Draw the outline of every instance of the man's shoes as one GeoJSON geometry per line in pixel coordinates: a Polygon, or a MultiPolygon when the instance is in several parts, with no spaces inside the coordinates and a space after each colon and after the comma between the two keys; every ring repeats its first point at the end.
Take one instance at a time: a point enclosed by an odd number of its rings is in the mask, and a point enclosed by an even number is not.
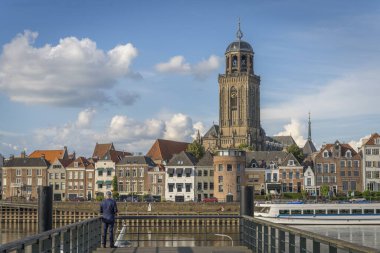
{"type": "Polygon", "coordinates": [[[101,246],[104,248],[106,248],[106,245],[101,246]]]}
{"type": "Polygon", "coordinates": [[[113,245],[111,245],[110,248],[117,248],[117,246],[113,245]]]}

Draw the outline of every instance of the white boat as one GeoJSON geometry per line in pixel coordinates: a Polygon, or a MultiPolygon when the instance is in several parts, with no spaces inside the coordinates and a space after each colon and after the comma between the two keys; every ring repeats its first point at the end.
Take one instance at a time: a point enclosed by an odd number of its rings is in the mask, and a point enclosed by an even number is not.
{"type": "Polygon", "coordinates": [[[356,203],[325,203],[305,204],[301,202],[290,202],[286,204],[277,204],[269,203],[261,204],[257,203],[254,207],[254,217],[269,221],[275,223],[297,225],[373,225],[380,224],[380,203],[371,203],[363,201],[360,201],[356,203]]]}

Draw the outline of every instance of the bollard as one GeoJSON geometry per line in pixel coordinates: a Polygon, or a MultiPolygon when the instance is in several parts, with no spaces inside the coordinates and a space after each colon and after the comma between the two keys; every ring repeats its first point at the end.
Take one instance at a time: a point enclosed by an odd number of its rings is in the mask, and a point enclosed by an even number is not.
{"type": "Polygon", "coordinates": [[[240,215],[244,215],[253,216],[254,214],[254,194],[253,187],[251,186],[241,186],[240,206],[240,215]]]}
{"type": "Polygon", "coordinates": [[[53,199],[53,190],[52,186],[39,186],[38,189],[38,229],[39,233],[41,233],[52,229],[53,199]]]}

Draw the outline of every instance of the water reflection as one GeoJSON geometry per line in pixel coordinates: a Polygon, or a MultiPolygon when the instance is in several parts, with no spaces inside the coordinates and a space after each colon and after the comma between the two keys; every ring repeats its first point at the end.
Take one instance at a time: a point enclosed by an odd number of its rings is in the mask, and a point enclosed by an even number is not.
{"type": "Polygon", "coordinates": [[[37,224],[31,224],[27,223],[25,224],[1,224],[0,222],[0,244],[2,244],[10,242],[24,238],[31,235],[35,235],[36,234],[38,229],[37,224]]]}

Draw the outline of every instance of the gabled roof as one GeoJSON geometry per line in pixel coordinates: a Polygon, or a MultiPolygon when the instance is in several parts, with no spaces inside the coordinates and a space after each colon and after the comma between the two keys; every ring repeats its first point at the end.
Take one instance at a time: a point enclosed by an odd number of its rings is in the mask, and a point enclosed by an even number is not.
{"type": "Polygon", "coordinates": [[[28,157],[31,158],[40,158],[44,156],[47,161],[49,161],[49,163],[53,163],[56,159],[63,159],[68,156],[67,151],[67,149],[64,149],[60,150],[36,150],[31,153],[28,157]]]}
{"type": "Polygon", "coordinates": [[[73,163],[73,159],[58,159],[62,166],[66,168],[72,161],[73,163]]]}
{"type": "Polygon", "coordinates": [[[117,165],[134,164],[148,165],[148,166],[152,167],[156,166],[156,165],[150,157],[146,156],[124,156],[117,164],[117,165]]]}
{"type": "Polygon", "coordinates": [[[308,155],[313,153],[317,151],[312,141],[311,140],[307,140],[302,150],[303,150],[303,153],[304,155],[308,155]]]}
{"type": "Polygon", "coordinates": [[[206,151],[204,155],[198,162],[196,165],[199,166],[205,166],[212,167],[213,165],[213,156],[211,152],[207,151],[206,151]]]}
{"type": "Polygon", "coordinates": [[[71,162],[67,167],[71,168],[81,168],[90,169],[95,168],[93,163],[92,163],[84,157],[78,157],[78,158],[71,162]],[[79,166],[75,167],[74,165],[77,161],[78,165],[79,166]]]}
{"type": "Polygon", "coordinates": [[[273,162],[278,165],[281,165],[288,156],[290,154],[284,151],[247,151],[246,154],[246,166],[247,168],[252,167],[260,167],[262,168],[267,166],[271,162],[273,162]]]}
{"type": "Polygon", "coordinates": [[[46,167],[46,169],[49,165],[49,163],[47,160],[40,157],[38,158],[33,158],[27,157],[29,158],[13,158],[5,162],[4,167],[46,167]]]}
{"type": "Polygon", "coordinates": [[[162,161],[166,161],[170,160],[173,156],[174,155],[186,150],[189,144],[190,143],[173,141],[169,140],[157,139],[150,149],[147,153],[146,156],[152,157],[151,158],[155,161],[159,160],[162,161]]]}
{"type": "Polygon", "coordinates": [[[99,160],[111,160],[116,163],[123,159],[123,157],[128,156],[132,156],[132,154],[128,152],[114,150],[110,150],[106,152],[104,156],[98,159],[99,160]]]}
{"type": "Polygon", "coordinates": [[[271,138],[278,142],[279,142],[285,146],[290,146],[296,144],[296,143],[292,137],[293,136],[272,136],[271,138]]]}
{"type": "Polygon", "coordinates": [[[169,166],[195,166],[196,162],[197,164],[197,159],[190,153],[183,151],[181,153],[177,154],[174,155],[172,159],[170,159],[169,163],[166,165],[169,166]]]}
{"type": "Polygon", "coordinates": [[[215,123],[206,133],[204,136],[204,138],[216,138],[218,136],[219,130],[219,125],[215,125],[215,123]]]}
{"type": "Polygon", "coordinates": [[[363,145],[363,146],[366,145],[375,145],[375,139],[380,138],[380,135],[377,133],[373,133],[375,134],[371,134],[370,138],[366,141],[365,142],[363,145]]]}
{"type": "Polygon", "coordinates": [[[333,151],[334,151],[335,146],[338,145],[340,146],[340,156],[343,157],[344,157],[347,151],[350,150],[353,158],[358,155],[358,152],[357,152],[348,144],[343,143],[343,144],[338,141],[334,142],[336,143],[331,144],[327,144],[323,147],[321,149],[317,154],[315,157],[315,158],[320,157],[322,157],[324,151],[328,151],[329,153],[329,157],[331,156],[332,152],[333,151]]]}
{"type": "Polygon", "coordinates": [[[99,159],[103,157],[107,152],[111,150],[115,150],[113,143],[109,143],[103,144],[96,143],[92,157],[95,158],[99,159]]]}

